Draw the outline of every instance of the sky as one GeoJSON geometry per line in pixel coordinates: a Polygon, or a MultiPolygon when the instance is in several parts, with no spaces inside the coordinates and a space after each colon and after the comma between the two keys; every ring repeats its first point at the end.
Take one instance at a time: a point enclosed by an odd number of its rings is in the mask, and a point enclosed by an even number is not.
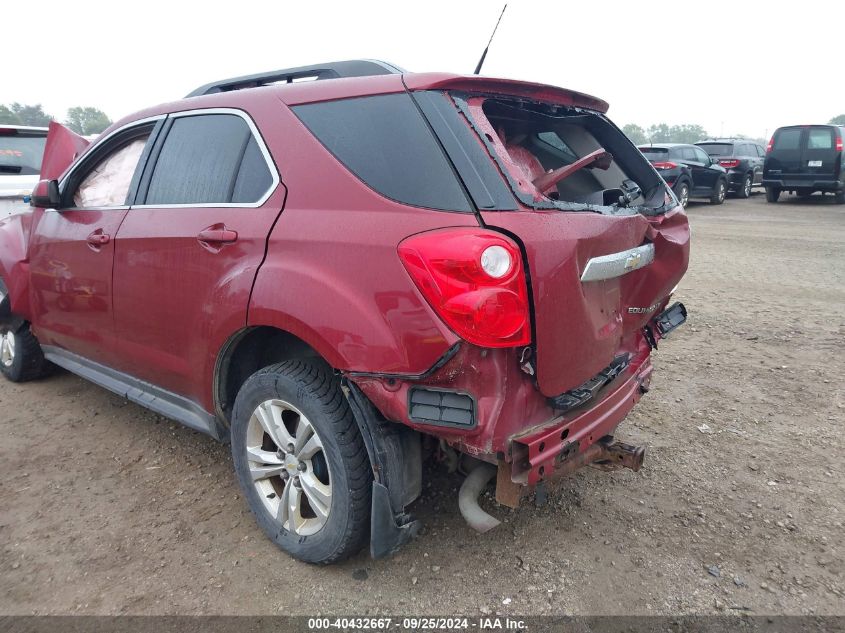
{"type": "MultiPolygon", "coordinates": [[[[459,0],[311,2],[153,0],[131,3],[86,0],[40,1],[37,16],[30,1],[7,0],[3,10],[4,61],[0,69],[0,102],[41,103],[46,111],[62,121],[69,106],[99,107],[115,120],[142,108],[181,97],[204,83],[237,75],[345,59],[383,59],[411,71],[472,73],[500,13],[503,1],[459,0]]],[[[843,0],[803,0],[787,12],[786,3],[748,0],[698,2],[511,0],[482,69],[482,75],[543,82],[592,94],[610,102],[609,116],[618,124],[700,124],[712,135],[744,135],[767,138],[778,125],[824,122],[845,111],[845,13],[843,0]]]]}

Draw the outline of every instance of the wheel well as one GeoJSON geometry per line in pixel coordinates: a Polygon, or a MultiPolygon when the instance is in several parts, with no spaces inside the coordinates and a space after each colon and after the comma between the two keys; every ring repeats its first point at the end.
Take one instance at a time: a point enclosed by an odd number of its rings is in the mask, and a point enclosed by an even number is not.
{"type": "Polygon", "coordinates": [[[232,410],[237,395],[241,387],[252,374],[265,367],[282,361],[301,358],[322,358],[310,345],[288,332],[267,326],[245,328],[231,337],[224,346],[217,360],[215,371],[215,381],[214,397],[216,412],[220,418],[230,423],[232,410]]]}

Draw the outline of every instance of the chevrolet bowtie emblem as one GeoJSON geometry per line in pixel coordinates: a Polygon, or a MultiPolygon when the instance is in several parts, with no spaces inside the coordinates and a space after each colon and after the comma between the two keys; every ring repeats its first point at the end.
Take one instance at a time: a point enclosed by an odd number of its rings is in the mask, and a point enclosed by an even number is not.
{"type": "Polygon", "coordinates": [[[642,259],[642,255],[639,253],[633,253],[626,258],[624,266],[625,270],[632,270],[638,268],[642,259]]]}

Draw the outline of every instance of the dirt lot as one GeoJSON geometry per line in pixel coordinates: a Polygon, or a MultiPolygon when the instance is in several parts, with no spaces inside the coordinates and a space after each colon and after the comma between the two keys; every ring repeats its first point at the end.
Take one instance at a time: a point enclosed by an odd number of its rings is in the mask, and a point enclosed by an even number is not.
{"type": "Polygon", "coordinates": [[[800,202],[792,196],[768,206],[759,193],[749,201],[729,200],[724,206],[690,205],[694,241],[691,267],[677,294],[690,310],[690,322],[659,347],[652,390],[618,432],[618,438],[650,447],[645,466],[639,473],[586,470],[563,482],[544,508],[528,504],[514,512],[485,504],[507,522],[486,536],[475,535],[460,519],[455,494],[461,478],[433,469],[415,510],[427,526],[426,534],[389,560],[373,561],[363,554],[344,564],[324,569],[295,562],[273,547],[257,529],[236,486],[227,447],[163,419],[67,373],[21,386],[0,382],[0,614],[196,614],[511,613],[534,614],[845,613],[845,472],[842,465],[845,412],[845,208],[820,199],[800,202]]]}

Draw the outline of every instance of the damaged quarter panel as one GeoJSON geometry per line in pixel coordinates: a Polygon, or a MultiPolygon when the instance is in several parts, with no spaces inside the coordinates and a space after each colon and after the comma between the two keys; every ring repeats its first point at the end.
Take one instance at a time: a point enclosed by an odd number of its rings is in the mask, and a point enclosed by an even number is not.
{"type": "MultiPolygon", "coordinates": [[[[268,258],[259,271],[250,305],[249,326],[267,325],[284,329],[308,343],[336,369],[374,373],[418,374],[429,370],[458,339],[437,317],[415,287],[397,256],[397,245],[409,235],[446,226],[479,226],[473,213],[423,210],[400,204],[377,193],[342,165],[286,106],[280,104],[278,116],[285,124],[285,140],[275,153],[281,170],[291,184],[284,211],[269,237],[268,258]]],[[[294,97],[289,98],[292,105],[299,105],[294,97]]]]}
{"type": "Polygon", "coordinates": [[[9,298],[12,313],[27,319],[31,319],[31,314],[29,298],[29,289],[30,281],[28,256],[27,252],[32,221],[32,211],[12,215],[0,221],[0,278],[5,283],[9,298]]]}

